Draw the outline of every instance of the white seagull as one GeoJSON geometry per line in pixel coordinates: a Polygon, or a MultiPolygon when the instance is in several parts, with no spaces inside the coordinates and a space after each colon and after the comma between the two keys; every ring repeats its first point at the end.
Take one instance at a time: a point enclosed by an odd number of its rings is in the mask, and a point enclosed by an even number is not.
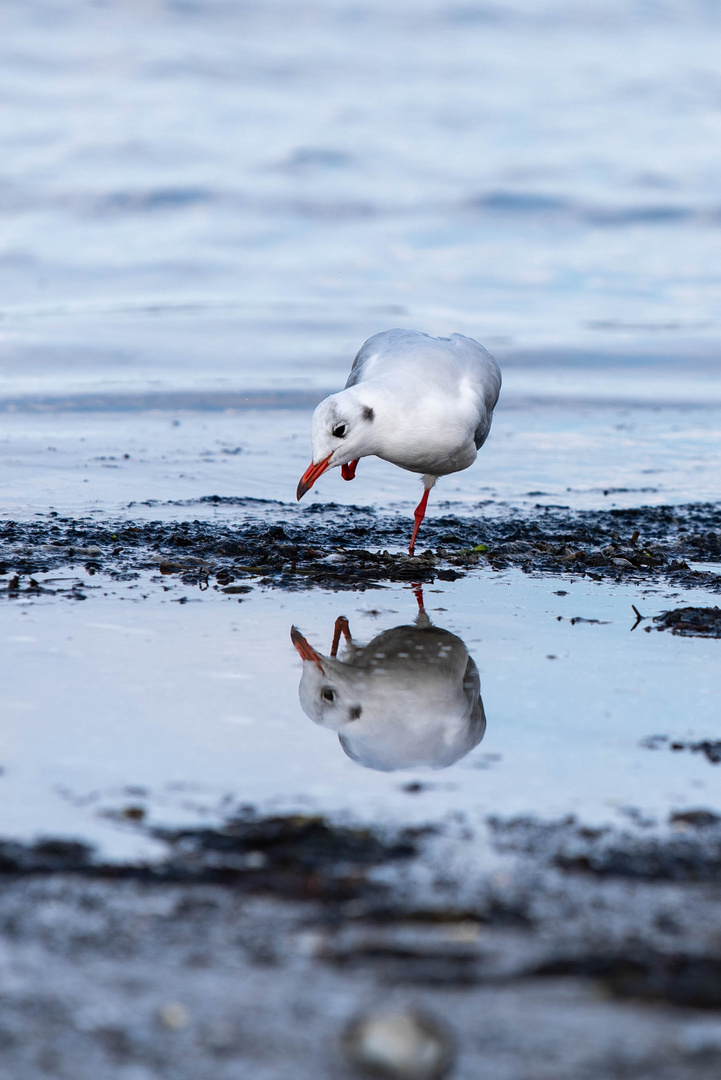
{"type": "Polygon", "coordinates": [[[490,353],[475,340],[456,333],[448,337],[434,337],[415,330],[391,329],[369,337],[356,356],[345,389],[324,399],[315,409],[311,426],[313,459],[297,486],[298,501],[326,470],[340,466],[344,480],[353,480],[359,459],[372,454],[411,472],[423,474],[424,493],[414,513],[415,522],[408,554],[413,555],[417,534],[425,513],[429,494],[438,477],[466,469],[476,460],[477,452],[487,438],[501,386],[501,372],[490,353]]]}
{"type": "Polygon", "coordinates": [[[301,706],[308,717],[321,726],[337,731],[344,753],[363,766],[382,771],[422,767],[446,768],[468,754],[483,738],[486,727],[478,670],[463,641],[448,631],[434,627],[421,606],[415,625],[403,625],[384,631],[364,647],[353,642],[346,617],[337,618],[330,656],[325,656],[314,649],[296,627],[291,628],[291,640],[304,662],[299,692],[301,706]],[[336,657],[341,632],[347,641],[347,653],[341,660],[336,657]]]}

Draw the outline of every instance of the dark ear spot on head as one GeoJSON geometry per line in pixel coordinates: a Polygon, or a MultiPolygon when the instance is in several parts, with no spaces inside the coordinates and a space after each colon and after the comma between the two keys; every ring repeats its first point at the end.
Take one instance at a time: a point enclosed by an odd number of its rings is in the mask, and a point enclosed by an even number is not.
{"type": "Polygon", "coordinates": [[[374,416],[375,416],[373,408],[367,406],[363,406],[362,414],[364,419],[370,422],[374,421],[374,416]]]}
{"type": "Polygon", "coordinates": [[[358,720],[361,716],[362,712],[362,708],[359,704],[349,709],[349,720],[358,720]]]}

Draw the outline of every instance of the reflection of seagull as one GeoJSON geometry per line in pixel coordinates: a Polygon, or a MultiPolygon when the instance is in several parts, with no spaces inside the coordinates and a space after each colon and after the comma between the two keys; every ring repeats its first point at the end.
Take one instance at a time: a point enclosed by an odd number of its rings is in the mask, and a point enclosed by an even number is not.
{"type": "Polygon", "coordinates": [[[363,648],[353,644],[346,619],[339,617],[330,657],[318,653],[294,626],[290,637],[304,662],[299,694],[302,709],[314,722],[337,731],[345,753],[365,767],[386,771],[427,766],[446,768],[467,754],[484,737],[486,722],[480,694],[479,673],[462,640],[449,632],[433,626],[422,608],[415,625],[404,625],[382,632],[363,648]],[[349,646],[343,661],[336,658],[337,644],[342,631],[349,646]]]}
{"type": "Polygon", "coordinates": [[[373,335],[361,348],[354,361],[345,389],[324,399],[314,411],[311,430],[313,460],[298,484],[297,499],[301,498],[325,470],[341,465],[344,480],[353,479],[359,458],[374,455],[423,476],[424,494],[415,512],[415,523],[408,553],[412,555],[418,530],[425,514],[429,493],[438,477],[469,468],[488,435],[501,384],[500,369],[493,358],[478,342],[457,333],[448,338],[436,338],[414,330],[394,329],[373,335]]]}

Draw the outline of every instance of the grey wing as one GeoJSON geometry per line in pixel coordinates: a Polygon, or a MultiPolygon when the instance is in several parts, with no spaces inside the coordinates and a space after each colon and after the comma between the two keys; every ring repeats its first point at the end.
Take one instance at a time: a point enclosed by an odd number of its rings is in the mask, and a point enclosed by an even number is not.
{"type": "Polygon", "coordinates": [[[455,333],[452,337],[457,350],[471,361],[478,383],[482,405],[482,411],[474,435],[474,442],[477,450],[483,445],[490,431],[493,411],[497,403],[502,383],[500,368],[494,358],[484,347],[474,340],[455,333]]]}
{"type": "Polygon", "coordinates": [[[363,345],[355,357],[349,376],[345,385],[346,389],[368,378],[376,360],[406,349],[410,352],[419,339],[433,340],[426,334],[417,331],[395,328],[380,332],[370,337],[363,345]]]}
{"type": "Polygon", "coordinates": [[[355,385],[364,379],[364,370],[369,360],[378,350],[372,338],[365,342],[356,355],[353,362],[350,373],[345,385],[346,389],[355,385]]]}
{"type": "Polygon", "coordinates": [[[484,737],[487,723],[481,695],[480,676],[474,660],[469,656],[463,683],[463,689],[468,705],[468,744],[465,753],[478,744],[484,737]]]}
{"type": "Polygon", "coordinates": [[[474,441],[476,449],[479,450],[486,440],[490,431],[493,414],[493,410],[497,401],[500,390],[500,377],[498,383],[492,386],[489,394],[489,387],[485,387],[484,401],[485,407],[474,433],[474,441]]]}
{"type": "Polygon", "coordinates": [[[476,449],[479,450],[485,442],[490,430],[490,418],[484,417],[475,430],[474,435],[474,441],[476,449]]]}

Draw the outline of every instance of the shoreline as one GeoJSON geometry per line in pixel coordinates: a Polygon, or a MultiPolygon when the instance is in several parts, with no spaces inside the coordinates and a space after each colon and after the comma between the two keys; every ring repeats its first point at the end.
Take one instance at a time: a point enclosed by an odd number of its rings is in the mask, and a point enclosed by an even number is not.
{"type": "Polygon", "coordinates": [[[525,516],[509,508],[492,518],[449,515],[424,521],[416,557],[392,549],[407,545],[412,525],[406,515],[379,514],[366,508],[340,507],[334,504],[313,505],[301,514],[281,503],[211,496],[197,501],[199,514],[213,507],[239,507],[245,519],[233,524],[209,520],[149,521],[95,514],[76,519],[50,513],[32,522],[3,521],[0,526],[0,580],[9,594],[34,591],[31,575],[82,563],[90,575],[100,570],[114,574],[153,569],[169,575],[179,575],[186,585],[223,588],[258,585],[288,590],[312,588],[355,589],[382,587],[385,583],[451,581],[476,569],[515,567],[533,575],[566,572],[610,582],[666,583],[721,592],[721,504],[711,503],[595,511],[540,507],[525,516]],[[718,571],[690,567],[693,562],[720,566],[718,571]]]}

